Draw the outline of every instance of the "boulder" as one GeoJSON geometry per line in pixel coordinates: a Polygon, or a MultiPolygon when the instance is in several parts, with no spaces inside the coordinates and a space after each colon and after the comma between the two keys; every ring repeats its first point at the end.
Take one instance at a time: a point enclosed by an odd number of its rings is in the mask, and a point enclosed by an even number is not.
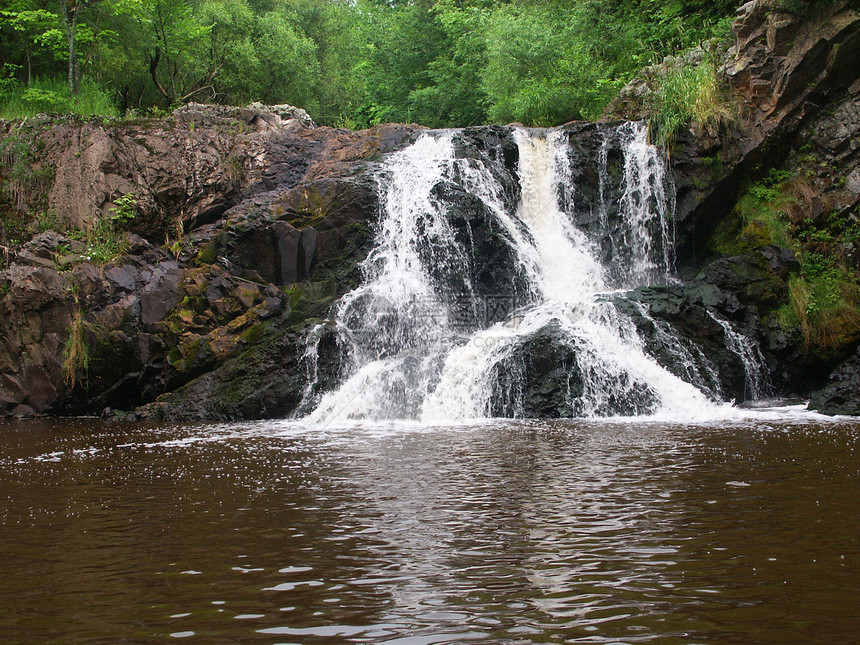
{"type": "Polygon", "coordinates": [[[812,394],[809,405],[809,409],[832,415],[860,415],[860,347],[851,356],[834,369],[830,376],[826,385],[812,394]]]}
{"type": "Polygon", "coordinates": [[[576,348],[571,344],[571,340],[558,323],[551,323],[520,342],[502,360],[493,367],[491,378],[490,411],[491,416],[534,418],[556,418],[576,416],[576,399],[583,394],[582,375],[579,371],[576,348]]]}

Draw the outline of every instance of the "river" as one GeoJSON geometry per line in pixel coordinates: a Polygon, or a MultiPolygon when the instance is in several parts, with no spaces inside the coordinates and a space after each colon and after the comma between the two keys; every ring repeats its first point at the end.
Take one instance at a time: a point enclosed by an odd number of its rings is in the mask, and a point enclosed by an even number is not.
{"type": "Polygon", "coordinates": [[[81,420],[16,422],[0,424],[0,569],[0,640],[4,643],[138,643],[187,641],[205,643],[393,643],[412,645],[447,643],[860,643],[860,422],[819,417],[788,409],[739,413],[720,421],[692,425],[647,420],[539,421],[489,420],[460,425],[360,424],[339,428],[280,421],[226,425],[153,426],[81,420]]]}

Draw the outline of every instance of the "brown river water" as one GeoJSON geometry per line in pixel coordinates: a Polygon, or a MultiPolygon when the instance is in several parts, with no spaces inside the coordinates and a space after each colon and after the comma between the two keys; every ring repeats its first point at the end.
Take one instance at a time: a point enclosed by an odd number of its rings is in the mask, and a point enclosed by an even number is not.
{"type": "Polygon", "coordinates": [[[771,411],[705,424],[689,425],[652,421],[488,421],[445,428],[406,424],[313,428],[287,422],[161,427],[78,420],[2,423],[0,430],[0,643],[142,643],[183,641],[205,643],[393,643],[409,645],[452,643],[860,643],[860,421],[822,419],[792,411],[771,411]]]}

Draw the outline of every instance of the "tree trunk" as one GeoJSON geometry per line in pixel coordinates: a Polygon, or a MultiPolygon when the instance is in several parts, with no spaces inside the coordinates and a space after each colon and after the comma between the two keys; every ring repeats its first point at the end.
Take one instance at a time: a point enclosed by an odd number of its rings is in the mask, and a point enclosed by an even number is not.
{"type": "Polygon", "coordinates": [[[78,91],[77,57],[75,43],[77,16],[79,5],[78,0],[61,0],[60,5],[63,17],[66,34],[68,42],[68,83],[70,95],[72,99],[77,95],[78,91]]]}
{"type": "Polygon", "coordinates": [[[156,45],[154,55],[150,57],[150,74],[156,89],[167,101],[168,108],[173,101],[173,97],[167,92],[159,81],[157,75],[157,70],[161,57],[161,48],[156,45]]]}

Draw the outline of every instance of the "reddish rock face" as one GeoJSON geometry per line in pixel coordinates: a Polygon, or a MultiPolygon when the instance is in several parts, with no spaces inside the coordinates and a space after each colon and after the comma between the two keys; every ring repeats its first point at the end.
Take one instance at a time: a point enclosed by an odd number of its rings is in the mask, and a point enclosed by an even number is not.
{"type": "Polygon", "coordinates": [[[858,88],[850,89],[857,79],[857,62],[860,58],[860,15],[848,0],[824,3],[809,15],[803,18],[782,9],[782,4],[771,0],[756,0],[743,5],[738,12],[738,18],[733,27],[736,43],[729,51],[725,72],[732,91],[742,99],[746,124],[742,147],[746,153],[760,146],[771,135],[786,135],[795,130],[822,108],[825,100],[848,90],[856,98],[858,88]]]}
{"type": "MultiPolygon", "coordinates": [[[[191,105],[175,112],[171,119],[126,123],[114,120],[43,119],[8,126],[4,135],[26,143],[27,162],[53,180],[28,184],[20,195],[20,209],[49,208],[62,230],[89,229],[115,213],[116,199],[125,194],[135,195],[134,218],[125,234],[128,253],[101,267],[86,262],[87,244],[59,233],[45,232],[23,246],[6,251],[0,269],[0,414],[97,413],[106,407],[130,409],[180,387],[261,342],[262,330],[300,322],[306,315],[323,313],[326,301],[348,288],[369,241],[367,226],[376,209],[372,172],[375,160],[410,143],[417,129],[413,126],[384,126],[360,132],[315,127],[306,114],[284,111],[290,106],[235,108],[191,105]],[[88,347],[89,366],[79,366],[81,383],[72,388],[63,367],[72,318],[78,310],[85,313],[84,340],[88,347]],[[303,295],[305,314],[294,314],[300,297],[288,289],[301,284],[328,284],[326,293],[313,302],[303,295]]],[[[262,407],[237,414],[262,417],[277,412],[262,407]]]]}

